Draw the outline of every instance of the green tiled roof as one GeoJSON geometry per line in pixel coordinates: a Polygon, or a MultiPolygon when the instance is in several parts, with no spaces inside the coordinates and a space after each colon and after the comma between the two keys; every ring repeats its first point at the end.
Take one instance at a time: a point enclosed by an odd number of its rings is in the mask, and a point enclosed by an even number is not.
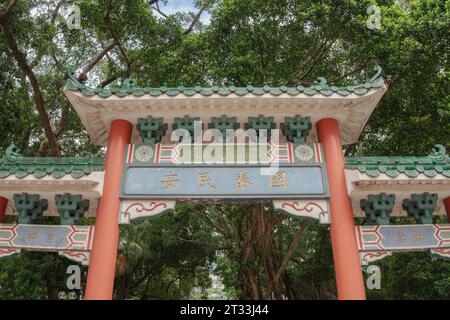
{"type": "Polygon", "coordinates": [[[5,155],[0,160],[0,178],[5,178],[11,175],[14,175],[18,178],[23,178],[31,174],[38,179],[49,175],[57,179],[69,174],[74,178],[79,178],[94,171],[103,171],[103,158],[82,158],[78,157],[74,158],[64,157],[22,157],[17,148],[12,144],[6,151],[5,155]]]}
{"type": "MultiPolygon", "coordinates": [[[[57,179],[69,174],[76,179],[95,171],[104,171],[104,159],[99,157],[95,158],[65,157],[22,157],[15,146],[11,145],[7,150],[5,154],[0,160],[0,178],[5,178],[13,174],[18,178],[22,178],[31,174],[38,179],[49,175],[57,179]]],[[[356,170],[375,178],[384,173],[393,178],[402,173],[411,178],[415,178],[421,173],[431,178],[439,174],[443,175],[450,178],[450,157],[442,145],[436,145],[429,156],[415,157],[346,157],[345,162],[345,169],[356,170]]]]}
{"type": "Polygon", "coordinates": [[[262,86],[256,86],[248,85],[244,87],[224,86],[200,87],[202,86],[187,87],[183,85],[176,87],[169,87],[165,86],[159,87],[139,87],[134,79],[125,79],[122,83],[120,87],[106,88],[92,88],[83,83],[78,81],[72,70],[67,73],[66,89],[73,91],[78,91],[87,96],[98,96],[104,98],[114,95],[120,97],[125,97],[129,95],[140,96],[147,94],[154,96],[159,96],[165,94],[169,96],[175,96],[181,94],[188,96],[192,96],[196,94],[200,94],[204,96],[209,96],[213,94],[218,94],[222,96],[227,96],[231,94],[235,94],[239,96],[244,96],[248,94],[258,95],[269,94],[276,96],[285,93],[293,96],[301,94],[305,94],[311,96],[318,94],[325,96],[329,96],[335,93],[342,96],[346,96],[350,94],[363,95],[373,88],[379,88],[384,86],[384,81],[381,76],[382,70],[380,66],[375,67],[376,74],[365,82],[357,85],[351,85],[339,87],[327,84],[327,80],[320,76],[315,83],[306,87],[299,85],[290,87],[284,86],[271,86],[266,84],[262,86]]]}
{"type": "Polygon", "coordinates": [[[403,173],[411,178],[415,178],[421,173],[431,178],[439,174],[450,177],[450,158],[443,145],[436,145],[432,150],[431,155],[420,157],[347,157],[345,160],[345,168],[348,169],[357,170],[372,177],[376,177],[383,173],[393,178],[397,177],[399,174],[403,173]]]}

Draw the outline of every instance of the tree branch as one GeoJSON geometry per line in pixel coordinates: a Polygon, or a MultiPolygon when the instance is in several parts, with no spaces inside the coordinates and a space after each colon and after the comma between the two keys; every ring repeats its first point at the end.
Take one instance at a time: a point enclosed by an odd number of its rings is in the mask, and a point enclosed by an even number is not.
{"type": "Polygon", "coordinates": [[[87,79],[87,73],[89,73],[100,60],[112,49],[116,46],[117,42],[116,40],[112,40],[114,41],[112,42],[99,53],[97,55],[88,65],[87,64],[78,77],[78,81],[83,81],[87,79]]]}
{"type": "Polygon", "coordinates": [[[285,270],[290,259],[294,253],[298,245],[303,233],[304,229],[304,225],[302,225],[298,229],[294,238],[290,245],[288,250],[283,260],[281,265],[274,278],[266,293],[266,299],[268,299],[272,293],[273,289],[273,287],[272,283],[278,283],[279,280],[282,274],[285,270]]]}
{"type": "Polygon", "coordinates": [[[312,57],[306,59],[291,75],[285,83],[286,85],[293,84],[295,80],[298,82],[302,80],[308,76],[312,71],[314,67],[321,58],[326,51],[334,44],[342,30],[345,25],[349,19],[347,16],[341,23],[339,29],[338,27],[334,33],[327,39],[323,42],[321,46],[316,50],[312,57]],[[312,62],[307,70],[302,76],[297,79],[297,77],[301,72],[310,60],[312,60],[312,62]]]}
{"type": "Polygon", "coordinates": [[[188,28],[188,29],[184,31],[184,34],[187,35],[191,33],[192,32],[200,17],[204,11],[205,10],[207,9],[208,5],[205,5],[201,7],[197,14],[194,18],[192,22],[188,28]]]}
{"type": "Polygon", "coordinates": [[[373,62],[373,60],[372,59],[368,59],[367,61],[360,66],[337,78],[330,80],[330,83],[335,83],[340,81],[346,78],[347,77],[352,75],[367,68],[367,66],[368,64],[373,62]]]}
{"type": "Polygon", "coordinates": [[[54,25],[55,22],[59,12],[59,10],[62,6],[63,5],[68,1],[66,0],[62,0],[58,2],[57,5],[56,5],[51,17],[51,23],[54,25]]]}
{"type": "Polygon", "coordinates": [[[8,4],[7,4],[5,8],[1,11],[0,12],[0,20],[2,20],[10,11],[15,4],[16,4],[17,0],[13,0],[8,4]]]}
{"type": "Polygon", "coordinates": [[[106,14],[104,18],[106,26],[110,33],[115,43],[118,46],[127,66],[126,69],[126,73],[128,77],[131,72],[132,62],[128,57],[127,51],[125,47],[123,45],[120,39],[115,32],[112,23],[110,15],[112,8],[112,4],[110,0],[108,4],[108,9],[106,14]]]}
{"type": "Polygon", "coordinates": [[[45,108],[45,104],[41,90],[37,79],[34,73],[28,64],[24,54],[19,49],[10,24],[5,13],[9,12],[16,1],[12,1],[2,13],[0,16],[0,23],[3,29],[7,43],[19,67],[29,80],[33,90],[33,95],[36,107],[41,119],[46,137],[48,139],[51,150],[51,155],[60,155],[60,150],[54,133],[51,127],[49,116],[45,108]]]}
{"type": "Polygon", "coordinates": [[[150,8],[154,10],[160,14],[162,16],[167,19],[168,17],[168,15],[161,11],[159,7],[158,1],[153,1],[151,4],[149,1],[150,8]],[[156,5],[156,7],[150,5],[153,3],[157,4],[156,5]]]}
{"type": "MultiPolygon", "coordinates": [[[[67,101],[62,110],[61,116],[58,127],[54,132],[56,139],[58,139],[61,135],[65,129],[66,124],[68,119],[70,109],[70,105],[68,101],[67,101]]],[[[43,156],[49,144],[49,140],[46,138],[40,145],[40,146],[37,152],[36,151],[36,156],[43,156]]]]}

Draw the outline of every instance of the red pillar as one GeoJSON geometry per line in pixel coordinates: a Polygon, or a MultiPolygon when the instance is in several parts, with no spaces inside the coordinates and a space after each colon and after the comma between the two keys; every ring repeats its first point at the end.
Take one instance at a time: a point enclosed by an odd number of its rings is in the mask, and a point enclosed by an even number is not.
{"type": "Polygon", "coordinates": [[[7,207],[8,199],[0,196],[0,223],[2,223],[4,222],[6,209],[7,207]]]}
{"type": "Polygon", "coordinates": [[[98,206],[95,227],[95,231],[85,294],[85,299],[90,300],[111,300],[113,290],[119,233],[118,224],[118,217],[120,204],[119,195],[120,189],[121,175],[126,147],[130,141],[132,129],[132,124],[124,120],[114,120],[111,125],[110,133],[105,161],[105,172],[103,188],[103,193],[98,206]]]}
{"type": "Polygon", "coordinates": [[[316,126],[319,142],[323,143],[323,148],[325,156],[330,188],[331,239],[338,295],[339,300],[361,300],[365,299],[365,290],[364,283],[356,240],[354,220],[350,198],[348,196],[344,168],[344,159],[337,120],[328,118],[319,121],[316,126]]]}
{"type": "Polygon", "coordinates": [[[448,223],[450,223],[450,196],[448,197],[443,200],[447,216],[448,223]]]}

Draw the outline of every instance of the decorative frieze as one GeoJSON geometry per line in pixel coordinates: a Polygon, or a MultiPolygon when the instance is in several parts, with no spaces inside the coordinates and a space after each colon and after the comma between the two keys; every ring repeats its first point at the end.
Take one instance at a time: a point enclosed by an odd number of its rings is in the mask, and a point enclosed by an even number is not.
{"type": "Polygon", "coordinates": [[[175,209],[176,201],[164,200],[122,200],[118,224],[128,224],[132,221],[135,221],[149,218],[157,216],[161,214],[175,209]]]}
{"type": "Polygon", "coordinates": [[[60,223],[63,225],[74,225],[76,220],[83,217],[85,212],[89,209],[89,200],[85,199],[82,199],[82,195],[72,195],[68,193],[63,194],[65,195],[57,194],[55,196],[55,202],[58,212],[60,215],[60,223]]]}
{"type": "Polygon", "coordinates": [[[404,199],[402,204],[402,208],[407,211],[408,216],[413,216],[417,223],[424,224],[433,224],[433,213],[435,209],[438,197],[435,193],[431,194],[426,192],[422,194],[412,194],[411,199],[404,199]]]}
{"type": "Polygon", "coordinates": [[[162,117],[158,118],[153,118],[151,115],[146,118],[138,118],[137,129],[142,139],[144,144],[154,144],[160,142],[162,138],[165,134],[168,126],[164,121],[162,117]]]}
{"type": "Polygon", "coordinates": [[[300,199],[296,200],[274,200],[273,202],[274,208],[290,215],[297,218],[313,219],[318,220],[321,225],[328,225],[331,223],[331,219],[329,211],[329,205],[328,200],[322,199],[300,199]]]}
{"type": "Polygon", "coordinates": [[[368,199],[362,199],[360,202],[361,209],[366,213],[366,217],[378,224],[386,225],[389,224],[390,214],[392,213],[395,202],[395,194],[390,194],[381,193],[378,195],[368,195],[368,199]]]}
{"type": "Polygon", "coordinates": [[[267,141],[269,141],[271,136],[271,130],[276,128],[276,124],[273,117],[265,117],[265,116],[261,114],[256,117],[248,117],[248,122],[244,124],[246,130],[250,129],[254,129],[256,132],[256,134],[259,138],[264,132],[266,133],[267,141]]]}
{"type": "MultiPolygon", "coordinates": [[[[190,117],[187,115],[183,116],[185,117],[176,117],[173,122],[172,127],[173,130],[182,129],[186,130],[190,133],[191,141],[194,142],[195,141],[194,130],[195,122],[200,121],[200,117],[190,117]]],[[[180,136],[180,141],[182,141],[184,137],[180,136]]],[[[201,129],[203,128],[198,128],[201,129]]]]}
{"type": "Polygon", "coordinates": [[[289,142],[298,143],[302,143],[306,142],[306,138],[310,131],[312,127],[311,117],[307,117],[303,118],[299,115],[295,115],[294,117],[285,117],[285,122],[281,124],[281,128],[283,133],[286,137],[289,142]]]}
{"type": "Polygon", "coordinates": [[[223,136],[224,141],[225,141],[226,135],[226,131],[231,129],[232,130],[236,130],[239,128],[239,124],[236,117],[227,117],[226,115],[222,115],[219,117],[213,117],[212,116],[211,121],[208,125],[208,129],[209,128],[220,130],[223,136]]]}
{"type": "Polygon", "coordinates": [[[40,199],[40,195],[36,194],[21,193],[23,194],[14,194],[15,207],[18,213],[18,220],[20,224],[33,224],[37,219],[41,217],[43,213],[48,207],[48,201],[45,199],[40,199]]]}

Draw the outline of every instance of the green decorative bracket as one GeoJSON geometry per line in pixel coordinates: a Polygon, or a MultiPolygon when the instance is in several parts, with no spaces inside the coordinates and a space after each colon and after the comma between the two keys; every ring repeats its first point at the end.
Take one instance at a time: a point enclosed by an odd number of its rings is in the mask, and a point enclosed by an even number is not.
{"type": "Polygon", "coordinates": [[[212,117],[211,119],[211,123],[208,124],[208,128],[210,128],[220,130],[223,136],[224,141],[225,141],[226,135],[226,130],[229,129],[236,130],[239,128],[239,124],[236,117],[227,117],[226,115],[222,115],[219,117],[212,117]]]}
{"type": "Polygon", "coordinates": [[[63,194],[65,195],[57,194],[55,196],[55,203],[58,211],[60,215],[60,221],[62,225],[74,225],[76,220],[84,216],[84,212],[89,209],[89,200],[83,199],[81,195],[72,195],[68,193],[63,194]]]}
{"type": "Polygon", "coordinates": [[[281,124],[281,128],[288,141],[294,143],[305,143],[307,135],[308,135],[312,127],[311,118],[309,117],[302,118],[300,115],[295,115],[295,117],[285,117],[285,122],[281,124]]]}
{"type": "MultiPolygon", "coordinates": [[[[174,120],[172,127],[173,130],[179,129],[183,129],[188,130],[191,136],[192,141],[193,143],[195,138],[194,135],[194,122],[196,121],[200,121],[200,117],[190,117],[187,115],[181,118],[177,117],[174,120]]],[[[180,137],[180,142],[182,139],[182,137],[180,137]]]]}
{"type": "Polygon", "coordinates": [[[137,128],[139,132],[144,144],[154,144],[160,142],[162,138],[165,134],[168,126],[165,122],[164,124],[163,118],[153,118],[151,115],[146,118],[138,118],[137,128]]]}
{"type": "Polygon", "coordinates": [[[422,194],[412,194],[411,199],[404,199],[402,204],[402,208],[408,212],[408,216],[413,216],[417,223],[426,224],[433,224],[433,212],[436,206],[438,195],[435,193],[431,193],[426,192],[422,194]]]}
{"type": "Polygon", "coordinates": [[[368,199],[361,199],[360,204],[361,209],[365,212],[367,218],[373,221],[377,224],[382,225],[388,225],[390,221],[389,222],[390,214],[392,213],[395,202],[395,194],[390,194],[381,193],[378,195],[368,195],[368,199]]]}
{"type": "Polygon", "coordinates": [[[42,216],[43,212],[48,209],[48,201],[45,199],[40,199],[40,195],[36,194],[31,194],[24,193],[20,194],[14,194],[14,198],[16,209],[18,212],[18,220],[20,224],[33,224],[38,218],[42,216]]]}
{"type": "Polygon", "coordinates": [[[271,129],[275,129],[276,125],[273,117],[263,117],[265,116],[260,114],[258,117],[249,117],[248,119],[248,123],[245,123],[245,130],[252,129],[256,130],[256,133],[259,138],[261,131],[259,130],[267,130],[267,140],[269,140],[271,135],[271,129]]]}

